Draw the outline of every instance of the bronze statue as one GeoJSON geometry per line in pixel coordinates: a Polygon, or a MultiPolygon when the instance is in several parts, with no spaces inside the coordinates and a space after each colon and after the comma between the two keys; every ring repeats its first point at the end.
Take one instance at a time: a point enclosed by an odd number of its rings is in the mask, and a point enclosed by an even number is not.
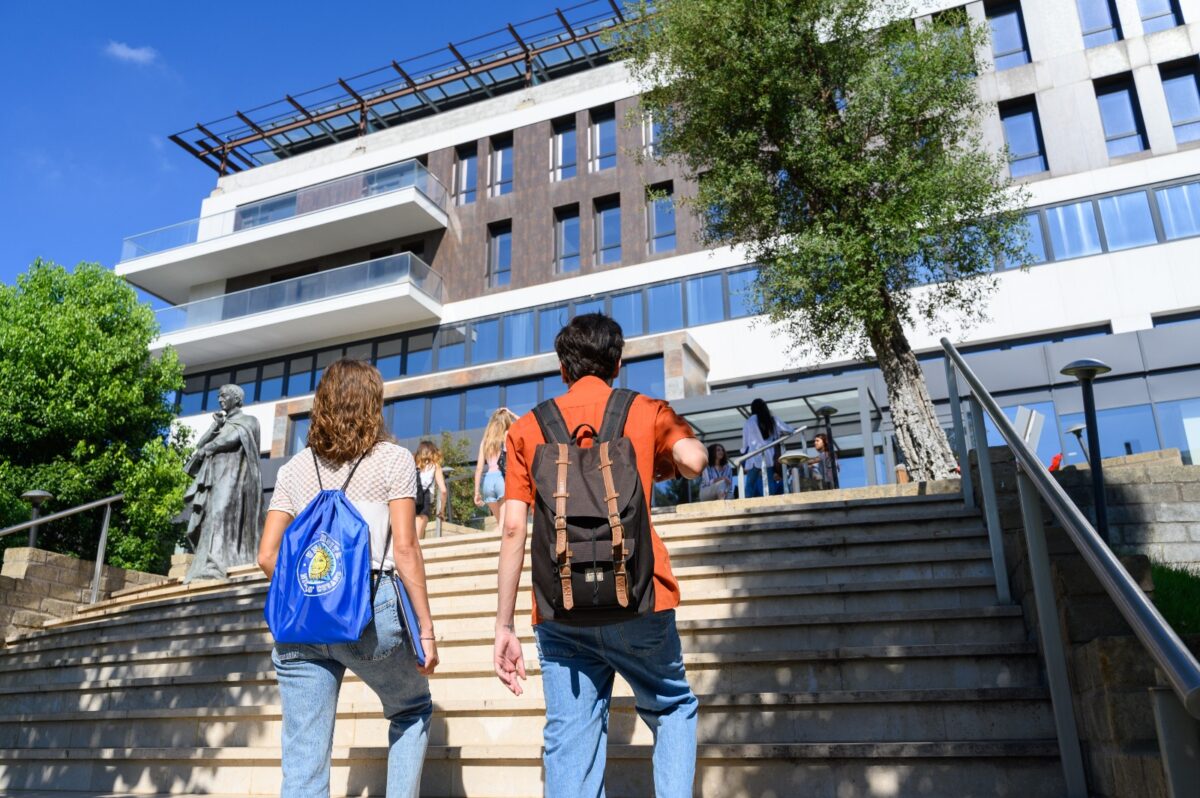
{"type": "Polygon", "coordinates": [[[183,580],[185,584],[195,579],[225,579],[230,566],[253,563],[256,559],[260,526],[259,519],[262,491],[260,469],[260,430],[258,420],[241,409],[245,392],[237,384],[221,386],[218,395],[221,410],[215,413],[212,425],[197,442],[196,450],[185,469],[194,480],[185,495],[185,509],[191,509],[187,535],[195,553],[195,559],[183,580]]]}

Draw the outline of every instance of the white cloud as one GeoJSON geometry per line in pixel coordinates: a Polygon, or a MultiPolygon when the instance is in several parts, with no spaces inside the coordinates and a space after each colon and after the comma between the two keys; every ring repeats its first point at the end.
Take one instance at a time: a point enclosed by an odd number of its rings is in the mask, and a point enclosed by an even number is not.
{"type": "Polygon", "coordinates": [[[119,61],[130,63],[140,66],[150,65],[156,61],[159,54],[154,48],[147,46],[133,47],[123,42],[110,40],[104,50],[105,54],[119,61]]]}

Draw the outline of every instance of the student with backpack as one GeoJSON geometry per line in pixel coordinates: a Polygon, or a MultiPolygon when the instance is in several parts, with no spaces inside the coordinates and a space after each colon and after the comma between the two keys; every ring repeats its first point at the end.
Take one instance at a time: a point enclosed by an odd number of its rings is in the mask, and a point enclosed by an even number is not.
{"type": "Polygon", "coordinates": [[[493,412],[483,434],[478,452],[474,480],[474,502],[477,507],[487,506],[496,520],[498,527],[503,524],[505,471],[507,455],[506,450],[506,438],[508,430],[517,419],[516,415],[508,408],[502,407],[493,412]]]}
{"type": "Polygon", "coordinates": [[[697,701],[687,681],[675,616],[680,594],[666,547],[651,526],[649,500],[655,480],[673,476],[696,477],[707,463],[707,453],[686,422],[664,402],[610,386],[620,371],[624,339],[619,324],[601,313],[577,316],[557,334],[555,345],[567,394],[543,403],[516,422],[508,433],[505,519],[501,541],[494,669],[507,688],[519,697],[526,674],[522,649],[514,627],[515,600],[524,561],[527,511],[533,506],[533,619],[547,715],[544,732],[545,795],[590,798],[603,797],[609,703],[616,673],[632,687],[640,716],[654,730],[654,781],[656,798],[691,797],[695,770],[697,701]]]}
{"type": "Polygon", "coordinates": [[[423,561],[415,530],[416,471],[411,453],[391,441],[382,417],[383,382],[374,366],[346,357],[328,366],[314,396],[307,448],[291,458],[279,471],[259,549],[258,564],[271,580],[265,614],[276,642],[272,655],[282,706],[282,798],[329,797],[331,754],[338,696],[343,674],[349,668],[378,695],[390,724],[386,795],[390,798],[417,797],[432,708],[428,679],[438,664],[423,561]]]}

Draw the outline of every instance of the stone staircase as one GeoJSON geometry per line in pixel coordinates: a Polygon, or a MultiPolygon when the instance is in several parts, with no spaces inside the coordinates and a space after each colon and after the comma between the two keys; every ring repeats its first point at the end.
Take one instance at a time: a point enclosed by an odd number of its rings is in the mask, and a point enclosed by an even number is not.
{"type": "MultiPolygon", "coordinates": [[[[655,517],[682,585],[684,601],[678,612],[687,668],[701,704],[697,796],[837,796],[1060,796],[1063,788],[1050,709],[1037,655],[1018,607],[997,605],[986,536],[977,512],[966,510],[947,484],[873,489],[877,498],[855,499],[856,491],[802,497],[687,506],[655,517]]],[[[127,591],[31,635],[10,639],[0,654],[0,792],[12,796],[278,795],[280,710],[269,657],[271,642],[260,615],[267,585],[254,569],[243,568],[228,583],[185,586],[173,583],[127,591]]],[[[541,796],[542,690],[528,618],[528,572],[517,604],[530,672],[526,696],[513,698],[491,671],[497,537],[481,533],[426,542],[427,567],[442,664],[432,684],[435,709],[422,793],[431,796],[541,796]]],[[[332,783],[334,796],[383,795],[386,729],[376,697],[348,672],[342,691],[334,742],[332,783]]],[[[610,727],[609,796],[649,796],[651,735],[638,719],[627,687],[618,678],[610,727]]]]}

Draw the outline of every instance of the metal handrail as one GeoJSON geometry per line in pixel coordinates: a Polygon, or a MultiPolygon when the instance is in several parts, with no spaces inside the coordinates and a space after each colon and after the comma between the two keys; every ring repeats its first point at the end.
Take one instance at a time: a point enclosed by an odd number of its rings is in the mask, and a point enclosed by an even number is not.
{"type": "Polygon", "coordinates": [[[1190,715],[1200,719],[1200,664],[1177,635],[1091,524],[1022,438],[994,399],[948,339],[942,338],[941,343],[947,355],[953,362],[1013,453],[1019,465],[1062,526],[1126,621],[1166,676],[1176,694],[1190,715]]]}
{"type": "MultiPolygon", "coordinates": [[[[745,453],[739,457],[731,459],[730,463],[738,473],[738,496],[745,499],[745,470],[743,466],[746,460],[804,433],[808,429],[807,425],[803,425],[791,432],[764,444],[760,447],[745,453]]],[[[764,495],[770,495],[770,491],[766,465],[762,463],[764,495]]]]}

